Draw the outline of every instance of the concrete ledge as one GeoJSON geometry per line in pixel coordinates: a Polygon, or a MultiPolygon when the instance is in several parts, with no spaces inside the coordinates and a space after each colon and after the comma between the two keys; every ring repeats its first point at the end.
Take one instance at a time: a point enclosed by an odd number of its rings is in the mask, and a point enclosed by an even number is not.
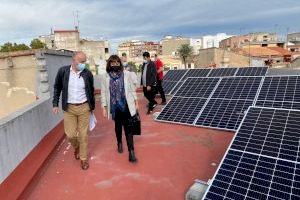
{"type": "Polygon", "coordinates": [[[20,164],[30,153],[42,140],[52,129],[56,127],[58,123],[62,121],[62,112],[58,115],[53,115],[51,111],[52,107],[51,100],[49,99],[40,99],[32,104],[0,120],[0,184],[4,181],[20,164]]]}
{"type": "Polygon", "coordinates": [[[29,154],[18,166],[4,181],[0,186],[0,199],[18,199],[30,183],[31,181],[47,159],[48,157],[55,148],[58,143],[63,139],[64,135],[63,128],[63,124],[62,122],[45,136],[42,140],[29,154]]]}

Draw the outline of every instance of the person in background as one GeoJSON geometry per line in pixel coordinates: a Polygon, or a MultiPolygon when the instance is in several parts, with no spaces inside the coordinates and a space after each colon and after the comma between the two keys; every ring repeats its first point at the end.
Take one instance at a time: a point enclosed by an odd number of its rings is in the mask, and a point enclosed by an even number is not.
{"type": "Polygon", "coordinates": [[[134,71],[133,66],[129,64],[128,65],[127,59],[127,55],[124,51],[124,53],[122,53],[122,58],[121,56],[122,64],[125,70],[132,72],[134,71]]]}
{"type": "Polygon", "coordinates": [[[155,62],[151,61],[149,52],[144,52],[143,55],[143,62],[142,69],[141,84],[143,87],[143,91],[144,95],[149,102],[148,105],[148,109],[147,114],[151,114],[152,113],[154,108],[156,107],[157,103],[155,100],[156,91],[157,81],[157,74],[155,62]]]}
{"type": "Polygon", "coordinates": [[[86,171],[89,167],[88,156],[88,137],[90,114],[95,108],[94,85],[93,75],[86,67],[86,55],[82,52],[76,52],[73,57],[72,64],[68,66],[61,67],[58,72],[56,77],[54,86],[53,107],[53,113],[56,114],[59,112],[59,102],[61,92],[62,94],[62,108],[64,111],[64,129],[68,139],[71,144],[75,149],[74,154],[76,160],[81,160],[81,168],[86,171]]]}
{"type": "Polygon", "coordinates": [[[129,162],[135,162],[137,161],[134,150],[134,145],[133,136],[131,132],[128,119],[135,115],[138,109],[138,101],[136,91],[136,87],[137,81],[133,73],[126,71],[123,66],[120,58],[116,55],[113,55],[108,59],[106,69],[107,73],[105,73],[101,79],[101,103],[104,117],[108,117],[109,119],[110,114],[115,123],[115,131],[117,142],[117,150],[119,153],[123,153],[122,136],[122,127],[124,127],[125,134],[129,153],[129,162]]]}
{"type": "Polygon", "coordinates": [[[163,82],[163,65],[162,61],[158,58],[157,54],[154,55],[154,60],[156,65],[157,73],[157,89],[160,94],[162,100],[161,105],[165,105],[166,103],[166,99],[162,84],[163,82]]]}
{"type": "MultiPolygon", "coordinates": [[[[137,83],[137,76],[135,72],[134,67],[127,62],[127,55],[124,51],[124,53],[122,53],[122,57],[121,58],[122,64],[125,70],[131,72],[133,77],[136,81],[135,82],[137,83]]],[[[136,83],[137,88],[138,86],[136,83]]]]}

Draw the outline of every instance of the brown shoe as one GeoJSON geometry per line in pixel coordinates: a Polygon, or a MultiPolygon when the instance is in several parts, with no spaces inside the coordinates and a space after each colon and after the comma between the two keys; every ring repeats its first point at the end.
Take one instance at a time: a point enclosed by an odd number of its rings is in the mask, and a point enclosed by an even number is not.
{"type": "Polygon", "coordinates": [[[89,164],[88,160],[81,160],[81,167],[83,170],[87,170],[89,168],[89,164]]]}
{"type": "Polygon", "coordinates": [[[80,159],[79,151],[79,147],[77,148],[75,148],[74,155],[75,159],[78,160],[80,159]]]}

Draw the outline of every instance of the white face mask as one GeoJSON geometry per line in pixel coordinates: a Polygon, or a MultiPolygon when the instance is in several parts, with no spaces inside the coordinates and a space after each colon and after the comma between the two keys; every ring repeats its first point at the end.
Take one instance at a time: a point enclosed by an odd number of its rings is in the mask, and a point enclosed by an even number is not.
{"type": "Polygon", "coordinates": [[[124,62],[122,63],[125,68],[128,64],[127,62],[126,62],[124,62]]]}

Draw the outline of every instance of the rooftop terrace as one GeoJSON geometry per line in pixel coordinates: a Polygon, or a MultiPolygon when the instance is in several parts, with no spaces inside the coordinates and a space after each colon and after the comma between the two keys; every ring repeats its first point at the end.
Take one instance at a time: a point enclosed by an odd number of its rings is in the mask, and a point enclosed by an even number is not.
{"type": "MultiPolygon", "coordinates": [[[[168,199],[177,200],[182,200],[195,179],[200,179],[206,181],[212,177],[226,150],[233,136],[232,132],[217,131],[215,130],[155,122],[151,116],[143,114],[146,112],[146,103],[141,94],[139,96],[141,108],[142,120],[142,136],[135,136],[135,145],[138,162],[134,164],[128,162],[128,153],[118,154],[116,148],[113,122],[105,119],[101,116],[100,110],[98,105],[96,111],[96,116],[100,121],[96,128],[91,133],[89,138],[90,168],[86,171],[81,170],[79,162],[74,159],[73,154],[73,150],[68,142],[64,138],[54,150],[28,186],[20,199],[90,199],[117,200],[122,199],[139,200],[143,199],[152,200],[163,200],[168,199]]],[[[56,131],[63,132],[61,125],[56,131]]],[[[157,107],[157,112],[161,109],[157,107]]]]}

